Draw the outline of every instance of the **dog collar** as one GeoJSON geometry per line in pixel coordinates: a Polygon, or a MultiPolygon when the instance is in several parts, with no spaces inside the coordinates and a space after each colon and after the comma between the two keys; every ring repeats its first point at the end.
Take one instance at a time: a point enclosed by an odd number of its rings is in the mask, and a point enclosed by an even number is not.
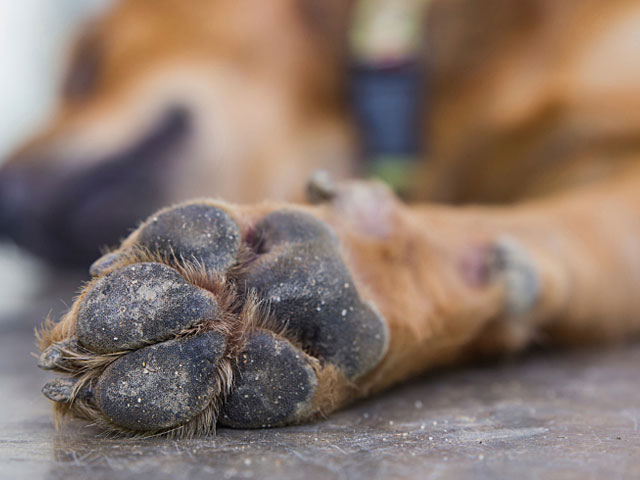
{"type": "Polygon", "coordinates": [[[419,150],[425,146],[420,121],[421,107],[424,100],[424,72],[418,59],[422,33],[423,15],[430,0],[359,0],[356,4],[349,35],[349,45],[351,56],[351,99],[363,142],[367,172],[386,181],[398,192],[406,191],[410,184],[416,167],[419,150]]]}

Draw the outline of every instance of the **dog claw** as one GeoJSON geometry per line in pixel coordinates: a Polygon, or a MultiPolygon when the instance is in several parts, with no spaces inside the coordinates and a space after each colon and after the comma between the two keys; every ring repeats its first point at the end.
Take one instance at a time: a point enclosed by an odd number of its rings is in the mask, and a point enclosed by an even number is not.
{"type": "Polygon", "coordinates": [[[120,268],[98,279],[81,300],[78,312],[77,329],[77,340],[80,345],[96,353],[109,353],[138,348],[148,344],[164,340],[181,331],[205,320],[214,320],[220,318],[221,312],[212,294],[189,283],[174,269],[165,265],[156,263],[139,263],[120,268]]]}
{"type": "Polygon", "coordinates": [[[38,367],[44,370],[66,370],[68,366],[68,362],[65,357],[64,350],[74,347],[75,342],[71,340],[64,341],[52,344],[42,352],[38,360],[38,367]]]}
{"type": "Polygon", "coordinates": [[[267,332],[257,332],[248,340],[245,350],[239,357],[238,371],[233,389],[222,408],[219,420],[222,425],[238,428],[255,428],[296,423],[305,418],[312,409],[312,404],[318,383],[310,358],[287,341],[267,332]]]}
{"type": "Polygon", "coordinates": [[[97,277],[102,275],[112,268],[116,264],[121,260],[123,256],[123,252],[112,252],[104,255],[97,260],[90,266],[89,270],[89,274],[93,277],[97,277]]]}
{"type": "Polygon", "coordinates": [[[57,403],[71,403],[78,399],[87,401],[93,398],[93,393],[88,385],[81,385],[80,388],[76,388],[79,380],[76,378],[57,378],[46,383],[41,392],[49,399],[57,403]]]}
{"type": "Polygon", "coordinates": [[[58,403],[70,403],[73,398],[72,393],[77,380],[72,378],[57,378],[46,383],[41,392],[49,399],[58,403]]]}
{"type": "Polygon", "coordinates": [[[337,196],[337,185],[334,180],[328,172],[324,170],[318,170],[312,174],[307,184],[306,195],[308,201],[313,204],[318,204],[327,202],[333,199],[337,196]]]}
{"type": "Polygon", "coordinates": [[[112,363],[101,375],[95,387],[95,399],[98,406],[109,420],[122,428],[139,431],[164,429],[179,425],[192,418],[204,410],[217,393],[213,379],[218,363],[225,349],[225,341],[221,334],[207,332],[191,337],[181,338],[146,347],[125,355],[112,363]]]}
{"type": "Polygon", "coordinates": [[[507,294],[505,308],[514,318],[531,311],[539,298],[541,289],[541,282],[538,271],[528,251],[514,239],[504,235],[497,241],[493,247],[492,255],[491,274],[501,278],[504,282],[507,294]]]}

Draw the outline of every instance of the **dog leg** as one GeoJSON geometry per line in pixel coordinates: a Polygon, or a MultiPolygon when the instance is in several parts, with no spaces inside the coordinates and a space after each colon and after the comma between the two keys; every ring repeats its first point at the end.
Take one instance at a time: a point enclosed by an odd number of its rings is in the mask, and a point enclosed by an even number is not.
{"type": "Polygon", "coordinates": [[[56,403],[57,411],[87,418],[106,429],[134,435],[162,434],[188,436],[212,433],[216,424],[249,428],[283,425],[310,420],[435,366],[453,363],[483,353],[498,354],[518,350],[538,335],[546,334],[558,340],[619,337],[639,328],[640,305],[634,290],[640,282],[640,253],[630,229],[640,223],[627,211],[629,198],[621,193],[614,198],[595,194],[506,209],[474,209],[404,206],[379,184],[354,183],[340,186],[318,184],[310,188],[321,203],[314,206],[262,205],[243,208],[203,199],[163,210],[144,222],[117,250],[96,261],[91,270],[94,277],[59,324],[42,329],[40,367],[68,374],[46,384],[42,392],[56,403]],[[615,288],[605,288],[602,278],[615,280],[615,288]],[[600,205],[606,213],[598,213],[588,206],[600,205]]]}

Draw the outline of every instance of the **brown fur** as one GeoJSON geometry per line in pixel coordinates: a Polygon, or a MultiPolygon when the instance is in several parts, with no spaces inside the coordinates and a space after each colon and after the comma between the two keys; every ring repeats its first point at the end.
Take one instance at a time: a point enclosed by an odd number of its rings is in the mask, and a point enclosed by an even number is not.
{"type": "MultiPolygon", "coordinates": [[[[353,274],[356,288],[381,312],[390,329],[390,345],[382,362],[371,372],[351,384],[340,371],[329,365],[315,366],[320,384],[308,419],[326,414],[358,398],[372,394],[432,368],[483,357],[516,353],[538,339],[562,345],[615,341],[640,333],[640,301],[636,291],[640,283],[640,251],[637,240],[640,234],[640,197],[634,179],[623,178],[610,184],[583,189],[551,199],[529,202],[511,208],[411,207],[404,205],[378,185],[354,184],[341,187],[333,201],[314,207],[298,207],[328,223],[341,240],[343,255],[353,274]],[[540,293],[529,310],[515,314],[507,309],[507,284],[499,277],[488,277],[477,283],[469,282],[461,268],[461,260],[474,245],[491,244],[507,233],[531,255],[533,269],[540,279],[540,293]],[[372,204],[387,215],[376,215],[377,221],[388,223],[373,231],[363,227],[364,209],[372,204]]],[[[211,433],[219,405],[231,383],[231,368],[249,330],[269,327],[268,314],[252,299],[239,299],[231,287],[212,280],[200,270],[169,260],[190,281],[213,292],[228,316],[223,326],[203,325],[180,334],[185,336],[205,327],[219,330],[232,340],[220,368],[219,393],[214,403],[201,415],[177,430],[145,433],[187,436],[211,433]]],[[[99,355],[69,351],[66,372],[81,376],[76,392],[121,354],[99,355]]],[[[244,234],[267,213],[290,205],[268,204],[241,207],[205,201],[231,212],[244,234]]],[[[56,328],[47,327],[41,334],[41,347],[72,338],[78,302],[56,328]]],[[[58,408],[58,413],[72,412],[110,430],[133,435],[110,423],[96,410],[79,401],[58,408]]],[[[125,256],[120,266],[136,261],[165,261],[144,252],[125,256]]],[[[137,235],[137,230],[123,244],[121,252],[131,252],[137,235]]],[[[287,338],[286,329],[277,332],[287,338]]]]}
{"type": "Polygon", "coordinates": [[[48,127],[22,147],[8,162],[9,166],[63,169],[91,166],[143,137],[162,108],[158,104],[175,98],[193,111],[197,122],[202,122],[187,151],[181,151],[181,181],[175,180],[165,195],[165,204],[201,195],[216,195],[233,201],[254,202],[265,198],[302,199],[302,187],[313,168],[327,168],[340,177],[356,172],[346,159],[355,157],[355,141],[344,102],[341,57],[338,51],[340,19],[346,19],[344,2],[280,0],[266,4],[252,0],[232,1],[122,0],[102,18],[89,25],[71,52],[67,84],[62,93],[60,107],[48,127]],[[74,88],[75,72],[92,67],[91,60],[96,64],[95,80],[74,88]],[[286,169],[288,173],[285,181],[280,173],[286,169]]]}
{"type": "MultiPolygon", "coordinates": [[[[121,0],[109,13],[89,27],[76,43],[70,63],[69,78],[90,58],[97,57],[96,81],[84,92],[68,88],[50,125],[20,150],[9,163],[19,167],[29,164],[60,169],[89,165],[143,135],[151,117],[159,113],[156,104],[176,92],[186,95],[187,103],[203,116],[210,137],[226,134],[229,151],[198,137],[196,151],[183,152],[182,179],[174,181],[165,198],[166,204],[200,195],[215,195],[230,201],[253,202],[268,199],[299,200],[308,174],[320,166],[340,177],[358,172],[356,131],[346,103],[345,40],[353,0],[278,0],[267,5],[250,0],[234,1],[121,0]],[[221,122],[227,131],[216,131],[221,122]]],[[[640,69],[636,68],[633,34],[640,24],[640,8],[631,0],[570,0],[562,3],[549,0],[490,0],[481,5],[472,0],[435,0],[425,20],[425,59],[429,74],[429,93],[424,111],[425,137],[429,153],[411,194],[415,199],[454,202],[511,202],[609,178],[636,163],[640,123],[636,98],[640,98],[640,69]]]]}
{"type": "MultiPolygon", "coordinates": [[[[354,399],[378,391],[428,369],[484,356],[515,353],[535,341],[569,344],[622,340],[640,331],[640,171],[637,158],[640,121],[637,104],[640,69],[625,66],[626,54],[614,36],[624,21],[640,23],[640,10],[635,2],[530,0],[479,4],[466,0],[444,0],[436,4],[429,19],[435,104],[426,111],[431,155],[417,184],[414,196],[458,203],[481,202],[510,203],[506,206],[482,207],[406,206],[373,187],[348,186],[325,205],[301,208],[327,222],[340,237],[345,257],[360,290],[382,313],[392,331],[389,351],[379,367],[350,386],[337,371],[323,370],[316,405],[319,412],[328,412],[354,399]],[[506,235],[528,252],[541,289],[532,308],[516,315],[506,309],[508,286],[499,278],[488,276],[475,283],[468,280],[459,265],[477,246],[494,245],[506,235]],[[366,189],[365,202],[359,197],[361,188],[366,189]]],[[[266,69],[252,79],[279,92],[293,88],[295,103],[306,108],[283,120],[267,149],[242,166],[252,173],[224,180],[231,190],[217,190],[230,198],[254,200],[268,195],[273,184],[290,194],[281,174],[292,166],[292,157],[281,152],[305,151],[292,143],[327,119],[341,139],[351,139],[351,127],[336,96],[340,77],[327,74],[335,59],[328,53],[312,60],[307,58],[317,45],[302,42],[283,52],[277,51],[281,41],[267,42],[261,51],[230,49],[233,31],[260,33],[260,27],[285,36],[298,30],[287,22],[290,3],[281,1],[268,19],[283,23],[261,25],[265,13],[257,3],[216,2],[216,14],[196,13],[214,22],[205,42],[193,32],[200,21],[193,8],[166,1],[172,18],[178,14],[189,29],[163,23],[164,9],[145,10],[140,0],[125,3],[97,29],[120,31],[129,19],[150,15],[149,30],[122,37],[122,42],[158,38],[157,32],[169,33],[165,43],[150,44],[144,69],[155,75],[155,64],[183,59],[185,49],[218,48],[231,57],[266,69]],[[289,54],[305,60],[304,74],[280,63],[264,66],[256,58],[287,60],[289,54]],[[248,10],[257,16],[243,19],[248,10]]],[[[73,123],[100,117],[141,75],[120,57],[101,85],[105,95],[94,95],[89,104],[68,104],[50,132],[29,148],[40,148],[73,123]]],[[[246,207],[227,207],[244,229],[281,204],[264,204],[246,207]]],[[[43,345],[70,337],[73,332],[73,309],[63,322],[43,335],[43,345]]],[[[310,161],[292,175],[298,185],[314,164],[310,161]]],[[[193,194],[204,193],[193,183],[179,187],[193,194]]],[[[135,232],[123,247],[135,244],[135,232]]]]}
{"type": "Polygon", "coordinates": [[[619,172],[635,165],[639,148],[640,120],[637,100],[640,96],[640,70],[634,60],[639,54],[635,34],[640,26],[640,5],[630,0],[573,0],[558,2],[551,0],[504,1],[443,0],[434,3],[427,25],[428,59],[433,83],[425,120],[431,155],[415,191],[419,198],[457,203],[481,202],[504,203],[551,194],[579,184],[587,184],[615,177],[619,172]]]}

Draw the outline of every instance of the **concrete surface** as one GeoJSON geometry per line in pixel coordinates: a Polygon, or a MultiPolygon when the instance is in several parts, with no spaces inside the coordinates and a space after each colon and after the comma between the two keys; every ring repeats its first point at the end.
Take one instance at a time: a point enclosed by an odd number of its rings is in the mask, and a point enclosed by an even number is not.
{"type": "Polygon", "coordinates": [[[134,440],[110,438],[81,422],[72,421],[57,432],[53,425],[50,404],[39,392],[48,375],[35,367],[32,327],[42,319],[50,306],[61,311],[72,295],[59,292],[46,295],[18,312],[0,320],[0,478],[96,479],[187,478],[245,479],[249,478],[314,479],[495,479],[640,479],[640,345],[605,350],[533,353],[513,363],[466,368],[434,374],[357,405],[316,424],[258,431],[219,430],[216,438],[182,441],[160,439],[134,440]]]}

